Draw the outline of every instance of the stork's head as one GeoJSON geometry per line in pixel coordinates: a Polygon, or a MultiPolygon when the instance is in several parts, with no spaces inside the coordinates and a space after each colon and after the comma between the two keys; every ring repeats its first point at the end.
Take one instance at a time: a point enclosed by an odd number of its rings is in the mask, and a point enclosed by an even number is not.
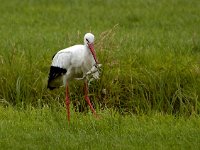
{"type": "Polygon", "coordinates": [[[94,43],[94,35],[91,33],[86,33],[84,37],[84,44],[88,46],[88,44],[94,43]]]}
{"type": "Polygon", "coordinates": [[[86,33],[84,37],[84,44],[90,49],[91,53],[93,56],[96,63],[98,63],[96,56],[96,54],[94,48],[94,35],[91,33],[86,33]]]}

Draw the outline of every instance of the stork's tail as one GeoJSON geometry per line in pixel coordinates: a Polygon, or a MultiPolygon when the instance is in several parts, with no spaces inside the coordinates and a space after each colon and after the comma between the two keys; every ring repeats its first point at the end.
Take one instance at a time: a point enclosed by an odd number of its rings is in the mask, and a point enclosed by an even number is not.
{"type": "Polygon", "coordinates": [[[47,89],[48,87],[51,91],[52,90],[60,86],[61,83],[59,79],[68,71],[66,69],[54,66],[52,66],[51,65],[49,74],[48,78],[48,82],[47,89]]]}

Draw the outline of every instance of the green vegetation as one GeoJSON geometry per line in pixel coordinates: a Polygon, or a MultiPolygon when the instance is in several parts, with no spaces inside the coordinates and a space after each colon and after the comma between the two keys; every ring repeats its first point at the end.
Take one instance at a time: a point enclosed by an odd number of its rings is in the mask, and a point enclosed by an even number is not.
{"type": "MultiPolygon", "coordinates": [[[[199,113],[200,106],[199,102],[200,84],[199,51],[200,53],[200,31],[199,27],[200,21],[199,3],[195,0],[191,1],[175,0],[168,1],[164,0],[158,2],[154,0],[144,1],[95,1],[67,1],[61,0],[55,1],[30,1],[26,0],[20,1],[15,0],[10,2],[2,2],[0,13],[4,16],[0,18],[1,27],[0,31],[1,35],[0,50],[1,54],[0,83],[0,96],[3,103],[14,105],[29,104],[36,106],[38,105],[38,101],[42,104],[48,104],[54,101],[63,101],[64,97],[64,89],[60,89],[56,92],[49,92],[46,88],[46,83],[52,55],[57,51],[61,49],[77,43],[82,43],[84,34],[90,31],[96,35],[96,49],[100,61],[104,66],[101,80],[94,83],[90,88],[95,103],[108,107],[113,107],[122,112],[147,113],[153,110],[170,114],[182,114],[189,115],[192,113],[199,113]],[[107,90],[106,95],[102,94],[102,88],[107,90]]],[[[75,99],[82,99],[82,94],[78,94],[80,90],[77,92],[77,84],[73,84],[71,89],[71,93],[75,99]]]]}
{"type": "Polygon", "coordinates": [[[69,148],[96,149],[109,149],[114,148],[119,149],[140,148],[165,149],[182,147],[186,149],[199,149],[199,123],[200,103],[199,99],[200,89],[200,2],[196,0],[113,0],[55,0],[16,0],[8,1],[0,0],[0,66],[0,148],[28,148],[32,149],[41,148],[55,149],[56,148],[65,149],[67,144],[69,148]],[[90,83],[90,96],[98,112],[102,115],[102,119],[96,120],[87,112],[82,91],[83,83],[77,81],[70,83],[70,90],[71,100],[74,105],[72,109],[72,122],[69,128],[66,122],[64,106],[65,89],[61,88],[50,92],[46,87],[51,58],[56,51],[78,43],[83,43],[83,37],[86,32],[91,32],[96,36],[95,46],[99,61],[104,65],[100,80],[90,83]],[[84,113],[75,113],[76,108],[84,113]]]}
{"type": "Polygon", "coordinates": [[[199,149],[200,145],[199,141],[200,139],[200,118],[194,116],[187,119],[181,117],[177,118],[172,116],[159,114],[151,116],[122,116],[115,112],[111,111],[106,111],[102,112],[101,119],[97,120],[96,121],[92,115],[84,115],[80,113],[72,113],[72,119],[69,127],[68,125],[64,108],[56,109],[51,109],[47,106],[40,109],[35,109],[29,108],[26,110],[16,110],[12,108],[4,108],[0,107],[0,116],[1,120],[0,125],[0,145],[2,149],[80,149],[100,149],[104,150],[109,149],[124,149],[122,150],[131,149],[199,149]]]}

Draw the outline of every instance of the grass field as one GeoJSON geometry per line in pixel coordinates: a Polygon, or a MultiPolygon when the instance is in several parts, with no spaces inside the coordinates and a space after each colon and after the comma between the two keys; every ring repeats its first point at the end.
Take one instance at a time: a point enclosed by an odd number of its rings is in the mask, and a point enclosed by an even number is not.
{"type": "Polygon", "coordinates": [[[123,1],[119,0],[78,0],[74,1],[70,0],[16,0],[8,1],[0,0],[0,66],[0,148],[10,149],[33,149],[37,148],[46,149],[66,149],[66,145],[72,149],[127,149],[131,148],[166,149],[172,148],[177,149],[199,149],[199,122],[200,104],[199,100],[200,88],[200,2],[196,0],[127,0],[123,1]],[[99,114],[103,115],[101,120],[93,120],[92,116],[86,109],[82,91],[82,82],[70,82],[70,96],[76,107],[72,108],[72,122],[69,128],[66,121],[64,106],[64,87],[53,91],[47,90],[47,79],[52,56],[56,51],[75,44],[83,43],[83,37],[86,32],[91,32],[96,36],[95,46],[98,58],[103,65],[103,69],[100,80],[93,82],[90,86],[90,97],[99,114]],[[75,109],[79,109],[82,113],[75,113],[75,109]]]}
{"type": "Polygon", "coordinates": [[[200,139],[200,120],[199,116],[193,116],[187,119],[180,117],[175,117],[168,115],[155,114],[151,116],[142,115],[140,116],[122,116],[112,111],[103,111],[101,114],[101,119],[97,120],[91,115],[85,115],[78,113],[72,113],[72,118],[70,126],[68,126],[64,108],[60,108],[59,111],[48,107],[44,107],[41,109],[34,109],[30,108],[26,110],[16,110],[12,108],[4,108],[0,107],[0,116],[1,120],[0,125],[0,143],[1,149],[75,149],[125,149],[123,150],[130,149],[199,149],[200,145],[199,141],[200,139]]]}

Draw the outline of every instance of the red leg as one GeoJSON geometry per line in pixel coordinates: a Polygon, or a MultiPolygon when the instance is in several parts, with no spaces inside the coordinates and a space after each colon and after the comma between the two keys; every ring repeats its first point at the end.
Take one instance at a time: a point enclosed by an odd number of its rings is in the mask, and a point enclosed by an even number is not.
{"type": "Polygon", "coordinates": [[[67,112],[68,122],[70,122],[70,105],[69,92],[68,84],[66,81],[66,104],[67,112]]]}
{"type": "Polygon", "coordinates": [[[84,83],[85,99],[90,107],[91,110],[96,117],[96,112],[93,107],[88,96],[88,85],[86,80],[84,83]]]}

